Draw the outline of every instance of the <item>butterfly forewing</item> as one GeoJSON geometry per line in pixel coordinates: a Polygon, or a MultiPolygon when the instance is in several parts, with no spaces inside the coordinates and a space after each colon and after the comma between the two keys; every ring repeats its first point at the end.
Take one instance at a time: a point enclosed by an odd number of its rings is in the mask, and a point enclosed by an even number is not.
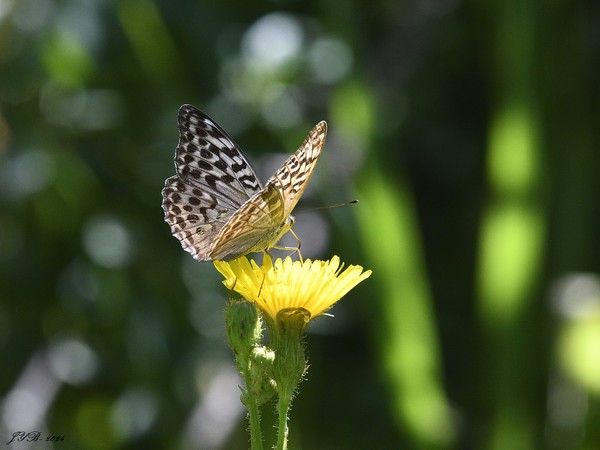
{"type": "Polygon", "coordinates": [[[183,105],[178,112],[179,143],[175,155],[175,165],[178,176],[167,179],[163,191],[163,206],[166,221],[171,227],[172,232],[181,242],[182,247],[200,261],[209,259],[208,252],[220,230],[234,213],[253,195],[263,189],[252,167],[239,148],[226,132],[206,115],[191,105],[183,105]]]}
{"type": "Polygon", "coordinates": [[[183,105],[180,109],[178,114],[179,144],[176,150],[175,164],[178,175],[182,178],[210,193],[220,196],[223,201],[229,202],[238,207],[263,188],[254,170],[241,150],[222,128],[196,108],[190,105],[183,105]]]}
{"type": "Polygon", "coordinates": [[[281,235],[291,227],[292,221],[290,214],[305,189],[323,147],[326,131],[326,122],[319,123],[310,133],[302,145],[282,166],[263,188],[250,164],[234,141],[210,118],[190,104],[180,107],[178,119],[180,137],[175,156],[176,176],[167,179],[162,193],[165,218],[175,236],[180,240],[182,247],[200,261],[209,260],[231,259],[250,252],[265,251],[274,246],[281,235]]]}
{"type": "Polygon", "coordinates": [[[266,186],[272,185],[276,186],[282,197],[285,217],[289,216],[302,195],[313,172],[317,161],[322,151],[326,135],[327,129],[326,122],[320,121],[311,131],[297,151],[287,159],[279,170],[267,182],[266,186]]]}

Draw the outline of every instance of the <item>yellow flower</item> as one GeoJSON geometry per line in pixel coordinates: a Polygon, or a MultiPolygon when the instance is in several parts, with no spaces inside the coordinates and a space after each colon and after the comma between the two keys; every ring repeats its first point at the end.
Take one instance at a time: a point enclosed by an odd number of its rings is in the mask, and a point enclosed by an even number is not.
{"type": "Polygon", "coordinates": [[[355,286],[371,275],[371,270],[363,271],[362,266],[350,265],[345,268],[336,255],[329,261],[314,260],[294,261],[289,257],[282,261],[279,257],[274,263],[268,254],[264,254],[263,266],[258,266],[253,260],[249,260],[244,256],[231,261],[215,261],[214,265],[225,278],[223,284],[228,288],[236,291],[248,300],[253,302],[276,324],[278,312],[303,309],[309,314],[308,321],[323,314],[355,286]]]}

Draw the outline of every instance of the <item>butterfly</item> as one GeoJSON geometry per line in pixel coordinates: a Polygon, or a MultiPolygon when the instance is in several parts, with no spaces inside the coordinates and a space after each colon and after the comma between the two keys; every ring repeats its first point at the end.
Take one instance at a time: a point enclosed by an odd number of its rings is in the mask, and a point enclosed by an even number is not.
{"type": "Polygon", "coordinates": [[[168,178],[162,191],[165,220],[170,226],[173,235],[180,241],[183,248],[199,261],[216,260],[230,260],[251,252],[263,252],[275,247],[280,238],[292,228],[294,218],[291,213],[304,191],[322,151],[326,135],[327,124],[323,120],[313,128],[297,151],[289,157],[263,187],[252,166],[239,147],[215,121],[193,106],[187,104],[180,107],[178,115],[179,141],[175,154],[175,166],[177,175],[168,178]]]}

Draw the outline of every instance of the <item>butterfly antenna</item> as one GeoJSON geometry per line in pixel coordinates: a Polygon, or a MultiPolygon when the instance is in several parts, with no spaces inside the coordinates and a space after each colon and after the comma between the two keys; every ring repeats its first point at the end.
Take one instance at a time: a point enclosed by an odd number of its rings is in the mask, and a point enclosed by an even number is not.
{"type": "Polygon", "coordinates": [[[313,208],[303,209],[296,211],[295,214],[298,214],[304,212],[309,212],[321,210],[328,209],[355,204],[359,202],[356,198],[355,200],[345,202],[331,205],[317,207],[313,208]]]}

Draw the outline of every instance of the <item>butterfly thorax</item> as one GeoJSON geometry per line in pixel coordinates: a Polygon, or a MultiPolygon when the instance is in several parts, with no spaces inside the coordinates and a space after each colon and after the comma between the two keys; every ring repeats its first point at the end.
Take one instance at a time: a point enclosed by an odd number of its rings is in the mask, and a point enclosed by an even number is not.
{"type": "Polygon", "coordinates": [[[262,252],[267,250],[275,244],[280,241],[285,234],[290,231],[295,222],[295,218],[290,215],[281,225],[281,226],[273,228],[271,235],[272,236],[271,245],[265,247],[265,248],[253,250],[251,251],[257,251],[262,252]]]}

